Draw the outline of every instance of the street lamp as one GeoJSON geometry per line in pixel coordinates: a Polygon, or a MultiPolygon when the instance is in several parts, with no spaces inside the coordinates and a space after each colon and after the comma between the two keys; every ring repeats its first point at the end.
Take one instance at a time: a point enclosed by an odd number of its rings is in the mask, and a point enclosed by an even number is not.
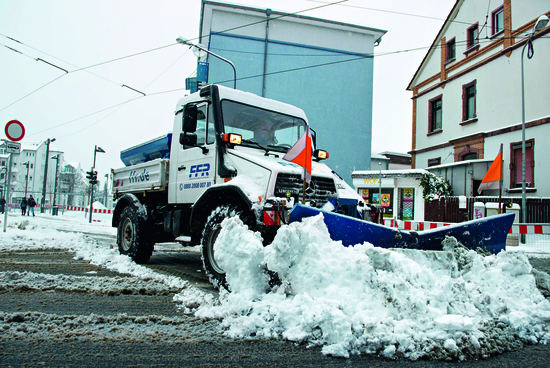
{"type": "Polygon", "coordinates": [[[26,166],[26,180],[25,189],[25,193],[24,197],[27,198],[27,191],[28,183],[29,169],[29,165],[30,165],[28,161],[22,164],[22,165],[26,166]]]}
{"type": "Polygon", "coordinates": [[[381,205],[381,183],[382,185],[381,180],[381,162],[379,162],[379,205],[381,205]]]}
{"type": "Polygon", "coordinates": [[[58,214],[58,210],[55,206],[56,202],[56,198],[58,183],[59,160],[61,155],[61,154],[58,154],[51,157],[51,159],[56,159],[56,172],[54,186],[54,194],[53,201],[52,205],[54,206],[52,209],[52,216],[54,216],[58,214]]]}
{"type": "Polygon", "coordinates": [[[524,80],[524,53],[527,46],[528,50],[527,58],[531,59],[534,55],[534,50],[532,42],[533,36],[539,31],[545,28],[548,24],[550,20],[547,15],[541,15],[538,19],[533,30],[529,36],[522,50],[521,59],[521,84],[522,106],[522,223],[527,223],[526,198],[526,155],[525,132],[525,103],[524,80]]]}
{"type": "Polygon", "coordinates": [[[104,175],[105,179],[105,184],[104,188],[105,192],[105,207],[107,207],[108,209],[107,200],[108,184],[107,185],[108,181],[108,178],[109,174],[106,174],[104,175]]]}
{"type": "Polygon", "coordinates": [[[236,82],[237,78],[235,65],[230,61],[229,60],[218,55],[210,51],[202,46],[198,44],[194,44],[188,40],[185,39],[181,37],[179,37],[175,40],[179,43],[193,47],[208,54],[213,56],[227,63],[233,68],[234,78],[234,87],[232,88],[236,89],[236,82]]]}
{"type": "Polygon", "coordinates": [[[0,168],[0,173],[4,172],[4,183],[2,189],[1,191],[0,189],[0,197],[4,197],[4,193],[7,187],[7,175],[8,177],[7,171],[7,167],[4,167],[0,168]]]}
{"type": "MultiPolygon", "coordinates": [[[[93,195],[93,188],[95,184],[94,185],[91,181],[90,184],[90,197],[89,216],[89,223],[93,222],[92,221],[92,215],[93,195]]],[[[91,171],[92,172],[94,172],[96,161],[96,153],[107,153],[101,148],[96,145],[94,151],[94,156],[93,165],[91,171]]]]}
{"type": "Polygon", "coordinates": [[[45,166],[44,173],[44,177],[42,194],[42,198],[41,202],[42,206],[41,209],[41,213],[45,213],[45,206],[44,208],[46,193],[47,173],[48,168],[49,152],[49,147],[50,143],[55,141],[57,139],[53,138],[52,139],[48,138],[44,143],[46,144],[45,166]]]}

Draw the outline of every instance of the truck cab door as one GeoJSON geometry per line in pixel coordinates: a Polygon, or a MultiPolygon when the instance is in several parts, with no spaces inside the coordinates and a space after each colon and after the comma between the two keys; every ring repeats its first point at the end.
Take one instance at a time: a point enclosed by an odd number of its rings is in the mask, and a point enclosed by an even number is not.
{"type": "Polygon", "coordinates": [[[215,183],[216,169],[215,164],[216,152],[214,123],[210,113],[209,103],[202,103],[197,105],[197,125],[195,133],[197,138],[196,144],[190,145],[186,145],[179,142],[173,142],[179,145],[177,164],[177,172],[176,176],[177,184],[177,191],[176,198],[178,203],[193,203],[201,196],[204,191],[215,183]]]}

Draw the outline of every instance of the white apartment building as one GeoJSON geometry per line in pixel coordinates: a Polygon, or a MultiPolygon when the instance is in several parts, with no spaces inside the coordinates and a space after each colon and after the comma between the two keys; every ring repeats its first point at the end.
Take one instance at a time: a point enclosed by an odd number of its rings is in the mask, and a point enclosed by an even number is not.
{"type": "MultiPolygon", "coordinates": [[[[521,196],[522,176],[522,111],[524,106],[525,116],[526,176],[528,196],[550,197],[550,186],[546,184],[550,176],[550,164],[546,159],[546,147],[550,133],[550,24],[534,33],[535,24],[541,15],[550,15],[550,2],[546,0],[502,0],[498,1],[458,0],[454,6],[408,86],[408,90],[413,91],[412,128],[412,168],[427,169],[444,177],[451,183],[455,195],[475,196],[480,182],[503,144],[503,196],[521,196]],[[522,98],[522,86],[524,86],[525,102],[522,98]]],[[[482,193],[485,195],[498,195],[495,190],[482,193]]]]}

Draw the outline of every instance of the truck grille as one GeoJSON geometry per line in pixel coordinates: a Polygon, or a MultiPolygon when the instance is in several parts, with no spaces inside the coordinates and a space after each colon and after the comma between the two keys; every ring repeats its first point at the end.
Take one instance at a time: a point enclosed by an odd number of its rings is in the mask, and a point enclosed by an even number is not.
{"type": "MultiPolygon", "coordinates": [[[[310,202],[313,207],[322,207],[327,202],[328,198],[335,197],[336,195],[336,187],[333,179],[313,176],[310,184],[306,188],[306,202],[310,202]]],[[[302,199],[303,181],[299,175],[279,173],[275,185],[275,196],[280,197],[285,197],[287,191],[291,192],[292,196],[300,200],[302,199]]]]}

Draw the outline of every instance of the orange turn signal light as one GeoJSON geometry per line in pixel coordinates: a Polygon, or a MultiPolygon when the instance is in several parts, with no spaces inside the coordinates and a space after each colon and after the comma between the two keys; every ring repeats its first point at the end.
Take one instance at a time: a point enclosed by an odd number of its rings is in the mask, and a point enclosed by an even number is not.
{"type": "Polygon", "coordinates": [[[238,134],[230,133],[228,134],[223,134],[222,137],[222,141],[227,142],[231,144],[235,144],[240,145],[242,142],[242,136],[238,134]]]}

